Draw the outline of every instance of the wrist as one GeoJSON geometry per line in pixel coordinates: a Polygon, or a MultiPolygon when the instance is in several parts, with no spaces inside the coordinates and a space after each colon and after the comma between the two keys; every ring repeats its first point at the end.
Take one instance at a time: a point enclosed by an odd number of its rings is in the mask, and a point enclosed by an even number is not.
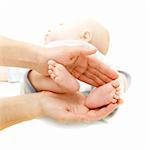
{"type": "Polygon", "coordinates": [[[4,128],[8,127],[12,125],[20,122],[29,120],[41,117],[43,114],[41,104],[39,99],[42,99],[42,95],[40,93],[36,93],[34,94],[29,94],[20,96],[12,97],[5,98],[0,100],[0,130],[4,128]]]}
{"type": "Polygon", "coordinates": [[[52,101],[53,98],[51,98],[55,96],[50,92],[44,91],[40,92],[39,91],[40,97],[38,100],[40,105],[41,115],[43,116],[47,116],[51,117],[52,114],[50,113],[53,113],[54,109],[54,103],[52,101]]]}
{"type": "Polygon", "coordinates": [[[35,45],[30,45],[29,48],[30,50],[28,51],[32,51],[33,58],[30,59],[32,59],[32,63],[31,64],[30,69],[36,70],[39,71],[37,70],[41,67],[39,67],[41,63],[41,59],[42,55],[43,47],[35,45]]]}
{"type": "Polygon", "coordinates": [[[44,91],[40,92],[39,91],[40,97],[39,99],[38,97],[38,101],[40,108],[40,112],[41,116],[46,116],[46,112],[45,109],[47,104],[47,100],[48,92],[44,91]]]}
{"type": "Polygon", "coordinates": [[[37,47],[37,55],[36,64],[35,62],[36,65],[32,68],[35,70],[40,73],[44,75],[48,75],[48,60],[53,58],[52,54],[52,50],[48,48],[42,47],[37,47]]]}
{"type": "Polygon", "coordinates": [[[36,108],[35,109],[37,110],[39,118],[40,117],[46,116],[45,115],[43,107],[45,98],[45,92],[41,91],[43,92],[40,92],[36,93],[37,99],[35,100],[37,104],[36,108]]]}

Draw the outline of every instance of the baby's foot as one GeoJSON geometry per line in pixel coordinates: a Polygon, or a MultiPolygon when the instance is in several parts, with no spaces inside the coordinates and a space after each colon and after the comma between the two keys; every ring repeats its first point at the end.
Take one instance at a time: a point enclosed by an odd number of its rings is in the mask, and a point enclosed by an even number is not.
{"type": "Polygon", "coordinates": [[[116,103],[120,97],[119,98],[120,92],[119,81],[117,80],[115,80],[111,82],[97,88],[90,92],[91,93],[87,96],[86,103],[85,103],[87,107],[91,108],[95,108],[99,107],[112,103],[116,103]]]}
{"type": "Polygon", "coordinates": [[[67,92],[75,92],[79,90],[79,84],[76,80],[66,69],[63,65],[59,64],[52,60],[51,59],[48,63],[49,67],[47,68],[49,68],[48,72],[50,76],[53,81],[67,92]]]}

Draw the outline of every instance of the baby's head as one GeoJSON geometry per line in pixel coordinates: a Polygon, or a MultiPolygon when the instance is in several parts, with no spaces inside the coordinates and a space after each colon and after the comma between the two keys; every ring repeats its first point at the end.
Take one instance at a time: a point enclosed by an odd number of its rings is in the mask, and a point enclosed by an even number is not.
{"type": "Polygon", "coordinates": [[[109,34],[107,30],[98,22],[96,20],[89,18],[91,19],[82,19],[78,20],[70,21],[66,23],[61,23],[58,25],[50,28],[48,32],[45,37],[45,42],[47,45],[50,41],[63,40],[82,40],[92,44],[101,52],[104,54],[106,54],[108,50],[109,44],[109,34]]]}

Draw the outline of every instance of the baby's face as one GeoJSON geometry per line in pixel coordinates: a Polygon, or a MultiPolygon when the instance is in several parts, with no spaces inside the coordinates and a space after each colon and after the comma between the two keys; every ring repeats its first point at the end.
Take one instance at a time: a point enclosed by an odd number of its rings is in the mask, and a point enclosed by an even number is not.
{"type": "Polygon", "coordinates": [[[101,52],[104,54],[106,54],[108,50],[109,42],[109,34],[108,32],[101,24],[94,20],[90,19],[84,20],[84,19],[82,20],[69,20],[69,22],[61,23],[57,25],[51,26],[48,32],[45,36],[45,44],[47,44],[52,41],[63,40],[80,40],[85,41],[92,44],[93,45],[101,52]]]}
{"type": "Polygon", "coordinates": [[[48,30],[48,32],[45,36],[45,44],[47,44],[51,41],[60,40],[79,40],[80,38],[80,28],[79,28],[76,26],[71,24],[67,24],[61,23],[59,24],[54,26],[50,26],[52,27],[48,30]]]}

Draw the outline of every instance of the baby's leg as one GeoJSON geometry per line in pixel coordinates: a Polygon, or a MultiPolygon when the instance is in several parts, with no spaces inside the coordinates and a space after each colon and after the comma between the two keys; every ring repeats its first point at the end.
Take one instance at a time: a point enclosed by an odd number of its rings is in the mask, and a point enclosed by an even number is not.
{"type": "Polygon", "coordinates": [[[70,93],[75,92],[79,90],[79,84],[75,78],[71,75],[63,65],[59,64],[52,60],[51,59],[48,63],[49,67],[49,71],[48,71],[51,78],[56,84],[68,93],[68,92],[70,93]]]}
{"type": "Polygon", "coordinates": [[[90,92],[90,94],[88,95],[85,103],[88,108],[95,108],[100,107],[106,105],[110,103],[116,103],[118,101],[120,92],[119,82],[120,81],[116,80],[114,81],[113,81],[97,88],[90,92]]]}

